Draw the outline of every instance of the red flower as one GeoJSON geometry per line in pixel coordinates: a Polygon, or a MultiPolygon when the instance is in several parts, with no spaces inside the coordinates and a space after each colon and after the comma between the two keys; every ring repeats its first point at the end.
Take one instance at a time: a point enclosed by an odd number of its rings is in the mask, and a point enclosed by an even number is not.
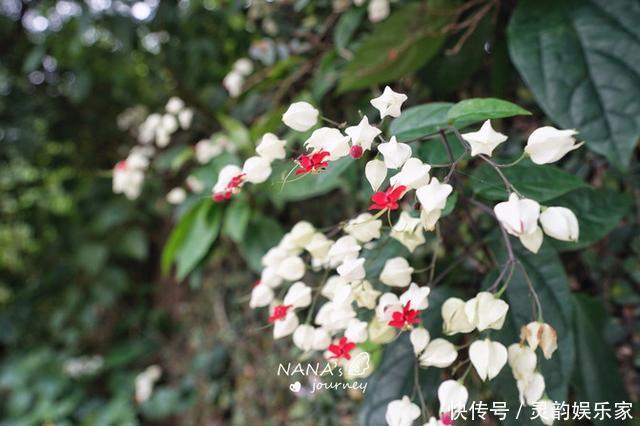
{"type": "Polygon", "coordinates": [[[324,168],[328,167],[328,162],[324,159],[331,154],[330,153],[321,149],[320,151],[307,155],[302,155],[296,160],[300,168],[296,171],[295,175],[297,175],[312,172],[318,172],[324,168]]]}
{"type": "Polygon", "coordinates": [[[230,199],[234,193],[238,192],[241,185],[243,184],[246,174],[242,173],[235,176],[230,180],[226,186],[224,191],[215,193],[213,194],[212,199],[216,202],[222,202],[230,199]]]}
{"type": "Polygon", "coordinates": [[[328,359],[338,359],[343,358],[349,360],[351,359],[350,351],[355,348],[356,344],[353,342],[348,341],[346,337],[342,337],[337,344],[333,344],[329,345],[328,350],[334,354],[328,359]]]}
{"type": "Polygon", "coordinates": [[[385,209],[394,210],[398,209],[397,201],[402,197],[407,187],[402,185],[395,188],[392,186],[390,187],[384,192],[379,191],[372,195],[371,200],[373,203],[369,208],[369,210],[381,210],[385,209]]]}
{"type": "Polygon", "coordinates": [[[392,320],[387,325],[401,329],[412,324],[416,324],[421,321],[417,317],[420,311],[410,308],[410,300],[403,308],[402,312],[397,311],[392,314],[392,320]]]}
{"type": "Polygon", "coordinates": [[[279,305],[274,308],[273,312],[269,317],[268,319],[269,323],[272,323],[276,321],[276,320],[280,320],[285,318],[289,309],[293,306],[291,305],[279,305]]]}

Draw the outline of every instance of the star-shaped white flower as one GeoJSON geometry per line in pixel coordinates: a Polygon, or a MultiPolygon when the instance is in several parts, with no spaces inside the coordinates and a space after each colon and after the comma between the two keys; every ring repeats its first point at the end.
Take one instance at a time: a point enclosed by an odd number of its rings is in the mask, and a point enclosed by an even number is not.
{"type": "Polygon", "coordinates": [[[405,162],[411,157],[412,151],[411,146],[403,143],[399,143],[394,135],[388,142],[378,145],[379,152],[383,155],[385,166],[389,169],[396,169],[402,167],[405,162]]]}
{"type": "Polygon", "coordinates": [[[486,120],[479,131],[462,134],[462,137],[471,145],[471,155],[474,156],[481,154],[491,156],[494,149],[503,142],[507,140],[507,136],[494,130],[491,125],[490,120],[486,120]]]}
{"type": "Polygon", "coordinates": [[[359,145],[365,150],[369,150],[375,137],[381,133],[381,130],[369,124],[368,118],[365,115],[357,126],[352,126],[345,129],[345,133],[351,138],[352,145],[359,145]]]}
{"type": "Polygon", "coordinates": [[[395,92],[388,86],[386,86],[381,96],[373,99],[369,102],[380,112],[381,119],[387,116],[396,117],[400,116],[402,104],[407,100],[407,96],[404,94],[395,92]]]}

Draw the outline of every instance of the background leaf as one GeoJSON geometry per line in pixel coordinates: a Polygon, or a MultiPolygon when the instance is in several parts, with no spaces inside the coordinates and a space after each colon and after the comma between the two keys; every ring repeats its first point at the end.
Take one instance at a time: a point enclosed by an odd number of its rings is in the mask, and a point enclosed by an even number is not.
{"type": "Polygon", "coordinates": [[[549,118],[560,126],[566,128],[577,128],[588,147],[605,156],[616,166],[626,168],[640,135],[640,63],[637,59],[640,55],[640,3],[636,1],[614,0],[575,0],[565,1],[543,0],[527,0],[519,2],[508,27],[509,50],[513,62],[549,118]]]}
{"type": "Polygon", "coordinates": [[[503,118],[521,115],[530,115],[531,113],[519,106],[510,102],[494,98],[473,98],[461,101],[452,106],[447,115],[447,121],[457,127],[462,128],[472,123],[493,119],[503,118]]]}

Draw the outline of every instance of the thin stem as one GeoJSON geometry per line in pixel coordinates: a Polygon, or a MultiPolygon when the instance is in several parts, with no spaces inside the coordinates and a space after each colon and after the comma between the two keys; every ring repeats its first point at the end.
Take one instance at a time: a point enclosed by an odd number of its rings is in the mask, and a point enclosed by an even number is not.
{"type": "Polygon", "coordinates": [[[429,268],[430,269],[429,274],[429,287],[431,287],[433,283],[435,274],[435,270],[437,258],[437,253],[441,240],[441,236],[438,223],[435,227],[436,243],[433,251],[429,268]]]}
{"type": "Polygon", "coordinates": [[[424,422],[426,422],[428,417],[428,410],[420,384],[419,377],[419,364],[417,356],[414,365],[414,388],[417,392],[421,407],[422,417],[424,422]]]}
{"type": "Polygon", "coordinates": [[[504,164],[495,163],[497,167],[502,168],[508,168],[514,166],[523,160],[527,155],[527,153],[523,151],[523,153],[517,159],[510,163],[504,164]]]}
{"type": "Polygon", "coordinates": [[[322,116],[321,119],[339,128],[343,128],[346,127],[346,122],[340,123],[326,117],[322,116]]]}
{"type": "Polygon", "coordinates": [[[479,157],[491,166],[496,172],[500,177],[504,183],[507,190],[508,196],[510,192],[515,192],[518,196],[522,197],[518,190],[514,187],[504,174],[498,165],[492,160],[485,155],[480,153],[479,157]]]}
{"type": "Polygon", "coordinates": [[[534,298],[537,310],[538,311],[536,317],[539,322],[543,322],[543,317],[541,304],[538,296],[535,290],[528,274],[522,262],[518,260],[517,263],[522,271],[530,291],[534,298]]]}
{"type": "Polygon", "coordinates": [[[447,138],[445,130],[439,130],[441,140],[446,151],[449,160],[451,164],[451,167],[447,175],[444,179],[444,182],[448,182],[451,178],[454,172],[457,165],[457,160],[454,158],[452,150],[447,138]]]}

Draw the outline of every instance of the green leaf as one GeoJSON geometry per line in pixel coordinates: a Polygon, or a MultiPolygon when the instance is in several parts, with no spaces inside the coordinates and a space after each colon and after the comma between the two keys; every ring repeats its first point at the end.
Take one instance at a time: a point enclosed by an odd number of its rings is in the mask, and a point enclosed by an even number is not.
{"type": "MultiPolygon", "coordinates": [[[[572,321],[572,299],[568,281],[562,264],[556,251],[545,241],[537,254],[532,254],[522,247],[513,238],[515,257],[521,262],[539,298],[542,308],[545,322],[554,327],[558,335],[558,349],[549,361],[538,352],[538,362],[545,380],[547,392],[552,400],[563,401],[567,400],[569,383],[572,375],[575,357],[572,321]]],[[[518,341],[521,327],[536,319],[533,310],[533,300],[526,278],[520,267],[516,267],[510,283],[503,297],[509,305],[508,315],[502,330],[495,332],[497,339],[505,345],[518,341]]],[[[491,383],[495,392],[507,401],[508,405],[517,404],[518,394],[511,369],[505,367],[491,383]]],[[[500,245],[500,249],[494,249],[500,262],[506,261],[505,251],[500,245]]],[[[493,282],[493,276],[488,282],[493,282]]]]}
{"type": "Polygon", "coordinates": [[[238,242],[242,240],[245,234],[249,221],[251,213],[249,202],[247,201],[246,197],[235,196],[227,208],[224,216],[223,227],[223,233],[231,238],[233,241],[238,242]]]}
{"type": "MultiPolygon", "coordinates": [[[[574,331],[576,338],[576,366],[572,382],[576,388],[577,400],[582,401],[588,401],[592,403],[609,401],[612,408],[615,403],[629,400],[620,376],[616,359],[610,344],[604,337],[604,329],[606,318],[606,313],[598,300],[584,295],[576,294],[574,298],[574,308],[575,316],[574,331]]],[[[600,421],[595,424],[619,424],[619,420],[610,419],[606,421],[600,421]]]]}
{"type": "Polygon", "coordinates": [[[144,260],[148,254],[148,244],[147,237],[143,229],[138,227],[134,227],[127,230],[127,231],[122,237],[119,242],[118,249],[119,254],[126,256],[135,260],[144,260]]]}
{"type": "Polygon", "coordinates": [[[220,114],[217,118],[230,140],[239,147],[243,147],[251,145],[251,141],[250,132],[243,123],[231,117],[220,114]]]}
{"type": "Polygon", "coordinates": [[[526,0],[519,2],[508,27],[509,50],[513,62],[540,105],[552,121],[565,128],[577,128],[591,149],[605,156],[615,165],[623,169],[627,168],[640,134],[640,63],[637,59],[640,55],[640,4],[624,0],[526,0]]]}
{"type": "Polygon", "coordinates": [[[351,8],[342,14],[336,24],[333,34],[334,43],[337,50],[340,51],[347,49],[348,45],[351,40],[361,21],[364,14],[364,8],[351,8]]]}
{"type": "Polygon", "coordinates": [[[272,177],[264,186],[264,190],[274,203],[279,204],[289,201],[299,201],[315,197],[326,193],[338,187],[341,182],[341,176],[354,161],[349,157],[345,157],[336,161],[330,163],[328,168],[316,174],[309,174],[302,176],[295,176],[291,171],[296,165],[291,162],[274,163],[272,177]]]}
{"type": "Polygon", "coordinates": [[[392,121],[390,127],[390,134],[396,137],[399,142],[404,142],[418,138],[438,131],[447,127],[447,115],[449,110],[455,104],[444,102],[424,104],[412,107],[402,112],[401,116],[392,121]]]}
{"type": "Polygon", "coordinates": [[[574,243],[553,240],[553,245],[562,250],[573,250],[590,246],[603,238],[618,225],[631,206],[632,200],[625,194],[609,189],[602,189],[584,188],[576,190],[550,201],[545,205],[567,207],[576,215],[580,226],[580,233],[578,242],[574,243]]]}
{"type": "Polygon", "coordinates": [[[426,2],[409,3],[393,13],[388,19],[377,25],[372,33],[365,37],[353,58],[343,72],[338,91],[342,92],[366,87],[380,83],[395,80],[415,71],[430,60],[439,50],[444,41],[444,36],[441,30],[453,19],[453,7],[457,2],[442,0],[430,0],[426,2]]]}
{"type": "MultiPolygon", "coordinates": [[[[514,166],[500,169],[506,177],[523,196],[533,199],[541,203],[560,196],[574,190],[587,187],[586,183],[576,176],[557,167],[549,165],[537,165],[527,159],[514,166]]],[[[495,170],[489,164],[483,164],[471,174],[471,186],[474,193],[483,198],[490,200],[505,200],[508,196],[503,182],[495,170]]]]}
{"type": "Polygon", "coordinates": [[[284,232],[278,222],[270,218],[259,216],[250,222],[250,226],[251,230],[240,243],[239,248],[242,255],[249,266],[255,273],[260,273],[263,268],[261,263],[261,259],[267,251],[278,244],[284,234],[284,232]]]}
{"type": "Polygon", "coordinates": [[[520,115],[531,115],[530,112],[517,105],[510,102],[494,98],[473,98],[458,102],[448,110],[447,121],[460,129],[472,123],[488,120],[486,119],[494,119],[510,117],[520,115]]]}
{"type": "Polygon", "coordinates": [[[206,255],[219,233],[221,223],[222,211],[219,205],[215,204],[209,200],[203,200],[197,204],[188,212],[182,218],[171,234],[165,246],[162,257],[162,269],[166,274],[174,260],[176,264],[176,275],[179,280],[184,279],[206,255]]]}

